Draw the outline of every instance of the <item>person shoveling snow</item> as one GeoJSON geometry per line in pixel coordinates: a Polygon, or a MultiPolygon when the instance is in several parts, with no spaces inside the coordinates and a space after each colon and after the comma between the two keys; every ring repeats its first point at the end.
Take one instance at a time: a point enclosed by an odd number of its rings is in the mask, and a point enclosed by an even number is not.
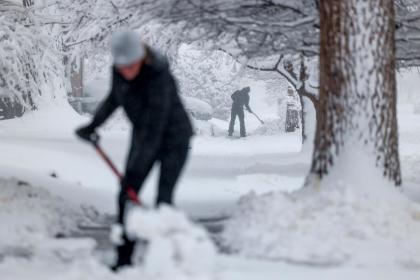
{"type": "MultiPolygon", "coordinates": [[[[168,67],[168,63],[166,59],[142,43],[139,37],[134,31],[124,30],[115,33],[112,38],[111,49],[113,60],[113,76],[111,92],[99,108],[90,124],[80,128],[75,132],[79,137],[90,142],[97,142],[99,138],[95,131],[119,106],[123,108],[133,127],[131,145],[127,161],[125,173],[121,181],[121,189],[118,201],[119,210],[117,222],[124,229],[124,210],[130,194],[128,190],[133,191],[137,194],[155,162],[160,162],[160,177],[156,204],[172,204],[174,187],[187,158],[190,139],[193,133],[192,126],[180,99],[174,79],[168,67]]],[[[114,270],[130,264],[135,242],[128,239],[124,232],[123,244],[117,246],[117,252],[118,258],[114,270]]]]}
{"type": "Polygon", "coordinates": [[[255,116],[261,124],[265,124],[251,109],[249,105],[250,99],[250,87],[244,87],[243,89],[235,91],[231,96],[232,100],[231,117],[229,124],[228,135],[229,137],[233,136],[235,123],[237,116],[239,118],[240,128],[240,137],[246,137],[247,135],[245,125],[244,110],[244,106],[247,111],[255,116]]]}
{"type": "Polygon", "coordinates": [[[244,116],[244,106],[249,113],[253,112],[249,106],[250,96],[249,97],[250,88],[248,87],[243,88],[243,89],[235,91],[231,96],[233,103],[232,101],[231,117],[229,125],[228,135],[231,136],[233,135],[236,117],[237,116],[238,116],[240,124],[240,133],[241,137],[246,137],[246,132],[244,116]]]}

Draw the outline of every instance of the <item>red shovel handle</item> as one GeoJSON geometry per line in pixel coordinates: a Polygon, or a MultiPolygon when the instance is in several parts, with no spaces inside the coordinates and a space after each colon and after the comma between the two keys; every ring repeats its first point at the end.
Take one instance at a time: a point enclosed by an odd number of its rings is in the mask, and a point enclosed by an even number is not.
{"type": "MultiPolygon", "coordinates": [[[[114,164],[108,156],[99,145],[97,141],[92,141],[92,143],[96,151],[107,164],[113,172],[118,178],[121,182],[123,179],[123,177],[114,164]]],[[[129,198],[132,202],[136,204],[140,204],[140,201],[137,194],[135,190],[132,186],[127,186],[127,194],[129,198]]]]}

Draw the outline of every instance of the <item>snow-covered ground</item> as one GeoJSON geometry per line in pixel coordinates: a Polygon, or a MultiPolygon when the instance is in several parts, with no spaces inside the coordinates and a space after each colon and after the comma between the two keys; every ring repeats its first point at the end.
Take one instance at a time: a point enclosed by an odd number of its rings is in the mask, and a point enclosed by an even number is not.
{"type": "MultiPolygon", "coordinates": [[[[224,137],[197,137],[192,144],[192,154],[183,176],[179,183],[176,199],[177,206],[192,217],[207,217],[235,215],[222,236],[238,254],[213,256],[210,248],[200,253],[207,271],[198,275],[188,271],[174,275],[172,279],[265,279],[420,279],[420,172],[420,114],[415,114],[415,102],[404,102],[399,105],[400,147],[405,189],[402,193],[392,190],[398,200],[381,200],[347,186],[340,186],[331,191],[325,190],[297,197],[293,192],[302,186],[311,155],[300,155],[300,133],[264,136],[256,135],[243,139],[228,139],[224,137]]],[[[117,181],[91,147],[77,140],[73,134],[74,128],[86,122],[87,118],[78,116],[66,105],[56,104],[19,119],[0,122],[0,189],[0,279],[168,279],[168,274],[152,275],[149,270],[137,267],[114,275],[98,259],[93,252],[95,244],[90,238],[56,238],[69,235],[80,221],[95,219],[96,212],[113,214],[115,210],[115,197],[118,187],[117,181]]],[[[107,128],[101,132],[103,145],[120,168],[124,166],[129,134],[127,130],[107,128]]],[[[155,194],[154,188],[157,172],[153,171],[141,195],[146,204],[152,204],[155,194]]],[[[155,256],[154,261],[147,266],[156,272],[156,264],[168,262],[155,256]]],[[[196,232],[193,225],[182,222],[184,232],[196,232]]]]}
{"type": "MultiPolygon", "coordinates": [[[[192,155],[185,171],[185,176],[181,179],[177,196],[177,203],[182,209],[190,210],[195,214],[207,214],[211,209],[216,214],[222,214],[242,195],[253,189],[258,192],[280,189],[278,182],[291,181],[300,185],[306,166],[292,155],[300,150],[300,134],[296,134],[261,137],[262,136],[251,136],[245,140],[241,139],[227,139],[223,137],[211,137],[195,138],[192,144],[192,155]],[[271,182],[256,189],[246,181],[257,181],[259,176],[271,182]],[[290,164],[295,164],[293,173],[290,177],[290,164]],[[217,208],[212,204],[217,201],[217,208]]],[[[32,181],[34,177],[42,177],[46,180],[51,180],[51,174],[55,174],[54,181],[64,184],[73,184],[91,191],[93,196],[100,198],[94,205],[102,211],[111,213],[115,212],[113,200],[118,187],[117,180],[90,146],[77,140],[73,134],[74,128],[88,120],[78,116],[63,105],[63,108],[47,108],[40,112],[30,114],[21,119],[3,122],[0,127],[2,142],[0,149],[2,157],[0,176],[15,176],[32,181]]],[[[102,130],[103,147],[123,170],[130,132],[123,130],[102,130]]],[[[154,182],[158,173],[154,171],[142,192],[143,201],[152,205],[155,194],[154,182]]]]}

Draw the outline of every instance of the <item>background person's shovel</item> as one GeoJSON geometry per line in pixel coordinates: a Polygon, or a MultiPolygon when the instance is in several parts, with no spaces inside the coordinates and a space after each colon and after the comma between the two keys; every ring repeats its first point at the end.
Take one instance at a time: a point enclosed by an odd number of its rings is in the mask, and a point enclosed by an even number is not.
{"type": "Polygon", "coordinates": [[[264,121],[260,119],[258,115],[252,111],[251,110],[251,114],[252,114],[259,120],[261,124],[264,124],[264,121]]]}

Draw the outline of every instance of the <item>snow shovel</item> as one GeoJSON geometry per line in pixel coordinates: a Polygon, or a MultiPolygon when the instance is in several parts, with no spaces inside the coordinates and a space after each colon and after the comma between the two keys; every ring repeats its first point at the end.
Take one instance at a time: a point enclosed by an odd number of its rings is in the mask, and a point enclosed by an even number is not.
{"type": "MultiPolygon", "coordinates": [[[[99,136],[95,133],[90,140],[90,142],[93,146],[102,159],[103,159],[120,181],[124,180],[122,175],[116,167],[115,165],[99,144],[99,136]]],[[[141,203],[138,197],[136,192],[132,186],[127,186],[127,193],[128,197],[132,203],[133,202],[136,205],[140,205],[141,203]]]]}
{"type": "Polygon", "coordinates": [[[262,123],[260,124],[264,124],[264,121],[260,119],[258,115],[252,111],[251,110],[251,114],[252,114],[262,123]]]}

